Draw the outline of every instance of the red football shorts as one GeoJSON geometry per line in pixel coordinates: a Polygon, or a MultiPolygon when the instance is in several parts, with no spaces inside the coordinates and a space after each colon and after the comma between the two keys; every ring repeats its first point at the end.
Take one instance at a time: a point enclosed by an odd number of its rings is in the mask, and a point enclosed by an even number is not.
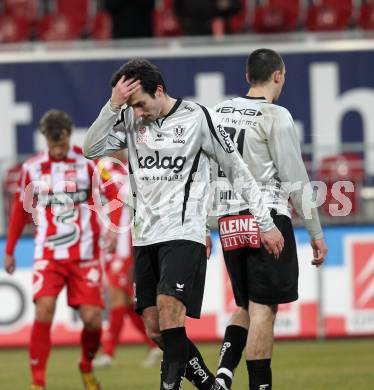
{"type": "Polygon", "coordinates": [[[99,260],[35,260],[33,266],[33,297],[34,303],[39,297],[50,296],[57,296],[66,284],[67,288],[67,297],[68,305],[75,308],[85,304],[96,305],[104,307],[104,303],[102,297],[102,269],[99,260]]]}
{"type": "Polygon", "coordinates": [[[115,255],[111,255],[106,258],[105,268],[108,285],[122,290],[129,296],[132,297],[133,295],[133,261],[132,257],[122,257],[115,255]]]}

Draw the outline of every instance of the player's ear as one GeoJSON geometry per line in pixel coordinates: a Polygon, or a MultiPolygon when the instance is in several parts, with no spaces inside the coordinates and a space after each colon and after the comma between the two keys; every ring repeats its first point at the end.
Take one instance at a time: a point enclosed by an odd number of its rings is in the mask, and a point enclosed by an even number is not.
{"type": "Polygon", "coordinates": [[[249,75],[247,71],[246,74],[246,80],[248,84],[250,84],[249,77],[249,75]]]}
{"type": "Polygon", "coordinates": [[[280,70],[276,70],[273,74],[273,81],[277,84],[281,82],[282,80],[282,72],[280,70]]]}
{"type": "Polygon", "coordinates": [[[164,93],[164,89],[162,85],[160,83],[157,87],[155,94],[156,96],[161,97],[164,93]]]}

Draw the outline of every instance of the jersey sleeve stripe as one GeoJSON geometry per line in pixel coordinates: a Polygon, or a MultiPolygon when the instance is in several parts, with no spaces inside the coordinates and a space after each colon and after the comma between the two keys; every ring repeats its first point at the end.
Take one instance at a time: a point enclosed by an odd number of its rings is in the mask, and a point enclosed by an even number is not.
{"type": "Polygon", "coordinates": [[[196,172],[198,168],[201,153],[202,149],[200,149],[196,155],[194,159],[190,173],[185,186],[185,191],[183,204],[182,213],[182,224],[184,223],[185,217],[186,208],[190,193],[191,186],[193,179],[194,175],[196,172]]]}
{"type": "Polygon", "coordinates": [[[217,134],[216,130],[213,124],[212,120],[208,111],[205,106],[199,105],[202,109],[205,115],[210,131],[213,135],[214,137],[223,149],[226,150],[224,145],[222,144],[220,139],[217,134]]]}

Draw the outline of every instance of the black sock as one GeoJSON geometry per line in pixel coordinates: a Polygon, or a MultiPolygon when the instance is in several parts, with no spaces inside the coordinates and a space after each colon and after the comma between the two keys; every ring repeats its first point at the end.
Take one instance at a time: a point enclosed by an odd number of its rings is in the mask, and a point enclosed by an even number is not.
{"type": "Polygon", "coordinates": [[[211,371],[207,367],[199,351],[195,345],[188,339],[189,347],[189,353],[185,376],[194,386],[201,390],[209,390],[214,382],[215,378],[211,371]]]}
{"type": "Polygon", "coordinates": [[[261,359],[259,360],[247,360],[247,368],[249,376],[250,390],[272,390],[272,380],[271,363],[271,359],[261,359]]]}
{"type": "Polygon", "coordinates": [[[163,330],[161,333],[164,345],[164,351],[163,360],[161,364],[161,377],[160,390],[167,389],[179,390],[181,387],[182,381],[185,374],[187,359],[188,361],[188,354],[189,348],[188,341],[185,330],[185,327],[180,327],[163,330]]]}
{"type": "Polygon", "coordinates": [[[246,345],[248,331],[243,327],[235,325],[229,325],[226,329],[224,339],[221,347],[218,367],[217,372],[217,378],[223,379],[227,388],[231,388],[232,383],[233,373],[235,369],[238,365],[242,356],[242,352],[246,345]]]}

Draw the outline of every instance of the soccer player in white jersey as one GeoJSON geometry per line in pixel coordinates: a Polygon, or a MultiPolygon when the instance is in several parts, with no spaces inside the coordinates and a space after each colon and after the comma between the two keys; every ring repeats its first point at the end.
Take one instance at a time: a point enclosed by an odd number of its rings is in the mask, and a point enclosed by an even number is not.
{"type": "MultiPolygon", "coordinates": [[[[78,309],[84,326],[81,335],[82,356],[79,365],[85,390],[97,390],[101,387],[92,372],[92,361],[100,344],[103,301],[101,294],[101,270],[99,256],[99,242],[100,226],[97,214],[92,209],[95,190],[93,183],[101,184],[101,179],[98,175],[95,163],[85,159],[80,148],[69,146],[73,125],[71,118],[63,111],[49,110],[40,121],[40,129],[47,141],[47,150],[28,159],[22,166],[22,170],[10,220],[4,263],[5,270],[12,275],[16,268],[14,253],[15,246],[31,213],[36,224],[35,231],[35,246],[33,270],[33,300],[35,304],[35,319],[33,323],[29,348],[30,367],[32,376],[31,390],[43,390],[46,385],[46,366],[51,347],[50,331],[54,315],[57,297],[64,286],[67,286],[68,305],[78,309]]],[[[105,191],[105,196],[110,200],[116,199],[119,188],[108,182],[105,191]]],[[[109,250],[115,248],[116,236],[111,234],[107,237],[109,250]]],[[[110,217],[117,226],[121,210],[119,207],[110,217]]]]}
{"type": "Polygon", "coordinates": [[[243,223],[250,217],[250,211],[240,194],[234,192],[222,169],[217,166],[213,171],[213,181],[215,185],[215,205],[219,215],[224,216],[219,219],[220,235],[225,261],[232,285],[236,303],[239,308],[234,314],[226,330],[221,350],[216,380],[226,389],[230,389],[234,370],[238,364],[245,345],[250,390],[270,390],[272,386],[271,361],[273,342],[273,329],[278,304],[295,301],[298,297],[298,261],[290,211],[288,206],[289,198],[302,219],[310,235],[314,258],[311,263],[318,267],[323,263],[327,251],[317,211],[312,201],[312,193],[307,173],[305,169],[293,120],[288,110],[273,103],[278,99],[285,81],[285,66],[280,54],[268,49],[259,49],[250,54],[247,63],[247,80],[251,87],[246,95],[219,103],[215,108],[221,117],[221,123],[229,133],[260,187],[264,203],[271,212],[274,222],[285,238],[284,248],[278,260],[262,248],[251,248],[242,244],[250,240],[249,232],[238,229],[235,235],[227,236],[228,224],[243,223]]]}
{"type": "Polygon", "coordinates": [[[193,102],[172,98],[166,92],[165,84],[159,70],[147,60],[135,59],[125,64],[115,74],[112,80],[112,95],[87,133],[84,144],[84,153],[87,158],[95,159],[119,149],[128,149],[132,203],[135,210],[132,232],[135,262],[135,307],[138,313],[142,314],[147,332],[160,346],[164,351],[161,373],[160,389],[180,389],[184,375],[202,390],[214,387],[214,377],[206,367],[198,350],[185,334],[185,315],[199,319],[204,289],[206,266],[206,221],[210,174],[210,157],[219,162],[228,178],[243,195],[252,213],[256,215],[264,245],[278,257],[283,247],[283,238],[274,224],[268,209],[263,205],[261,195],[253,178],[227,134],[219,123],[219,119],[214,112],[193,102]]]}

